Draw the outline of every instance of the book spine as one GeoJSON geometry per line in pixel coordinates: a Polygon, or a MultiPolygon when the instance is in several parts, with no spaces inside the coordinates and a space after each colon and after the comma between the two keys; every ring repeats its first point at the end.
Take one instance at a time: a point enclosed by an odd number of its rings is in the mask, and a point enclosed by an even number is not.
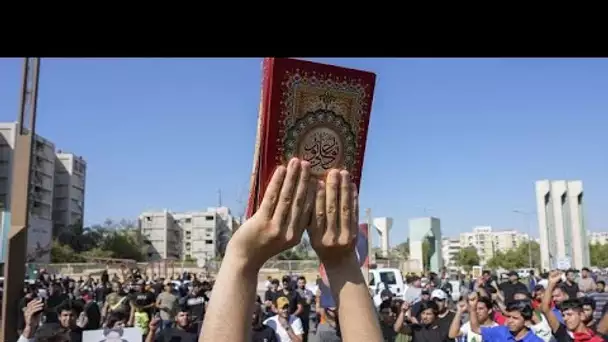
{"type": "Polygon", "coordinates": [[[249,197],[246,212],[246,217],[249,218],[253,215],[259,206],[259,198],[261,182],[260,178],[262,165],[261,160],[262,156],[262,152],[265,148],[266,142],[266,123],[268,115],[269,98],[272,76],[272,68],[274,61],[272,58],[264,58],[262,65],[262,80],[260,102],[258,115],[256,141],[254,150],[253,167],[251,176],[249,197]]]}

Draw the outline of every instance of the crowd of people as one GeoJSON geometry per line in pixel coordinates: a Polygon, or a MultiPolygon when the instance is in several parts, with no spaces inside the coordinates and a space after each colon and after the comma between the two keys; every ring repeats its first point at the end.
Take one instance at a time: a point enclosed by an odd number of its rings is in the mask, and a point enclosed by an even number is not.
{"type": "Polygon", "coordinates": [[[122,341],[124,327],[137,327],[143,341],[256,342],[303,342],[313,337],[320,342],[344,341],[349,342],[441,342],[445,341],[492,342],[522,341],[527,342],[601,342],[608,331],[608,293],[604,292],[604,283],[593,278],[588,269],[582,269],[579,280],[574,269],[564,272],[556,270],[532,279],[526,286],[515,272],[509,273],[508,281],[500,282],[489,270],[467,285],[463,281],[460,298],[454,298],[450,287],[438,281],[430,281],[423,285],[419,277],[407,276],[408,288],[398,295],[379,284],[372,294],[360,270],[355,251],[358,229],[358,192],[346,171],[330,170],[323,181],[311,178],[309,162],[292,159],[286,167],[278,167],[269,183],[258,211],[239,228],[230,241],[220,269],[213,282],[191,274],[182,275],[177,279],[149,279],[135,272],[114,280],[106,273],[99,279],[75,280],[55,277],[42,270],[37,281],[26,287],[19,314],[24,318],[19,326],[20,342],[55,342],[82,341],[83,331],[103,329],[107,341],[122,341]],[[324,265],[335,306],[323,307],[320,298],[324,294],[307,289],[305,278],[284,277],[281,281],[270,279],[268,290],[255,301],[258,271],[269,258],[298,244],[305,229],[308,233],[313,248],[324,265]]]}
{"type": "MultiPolygon", "coordinates": [[[[484,271],[482,276],[472,282],[461,281],[460,298],[453,300],[452,290],[446,277],[429,277],[428,282],[413,274],[405,276],[407,286],[406,291],[399,296],[380,284],[371,295],[376,306],[383,340],[388,342],[447,341],[477,342],[486,341],[506,341],[510,335],[519,341],[603,341],[603,331],[599,325],[608,308],[608,292],[604,292],[605,282],[595,278],[590,269],[585,268],[579,273],[574,270],[549,272],[538,277],[533,275],[524,285],[516,272],[510,272],[506,281],[499,283],[491,271],[484,271]]],[[[213,281],[200,274],[176,274],[170,279],[143,276],[137,271],[111,277],[106,271],[100,277],[75,280],[68,277],[58,277],[42,269],[35,280],[27,283],[19,308],[19,331],[23,340],[48,341],[82,341],[82,331],[99,329],[118,330],[128,327],[139,327],[143,341],[197,341],[213,287],[213,281]]],[[[342,341],[336,307],[321,307],[320,292],[313,293],[303,276],[286,275],[281,279],[268,279],[266,292],[256,300],[251,325],[251,342],[287,341],[304,342],[311,336],[318,342],[342,341]]]]}

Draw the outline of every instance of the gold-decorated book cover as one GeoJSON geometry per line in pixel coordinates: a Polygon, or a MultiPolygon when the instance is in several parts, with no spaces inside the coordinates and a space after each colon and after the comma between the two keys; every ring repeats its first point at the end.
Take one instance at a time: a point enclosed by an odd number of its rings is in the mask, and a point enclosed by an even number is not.
{"type": "Polygon", "coordinates": [[[311,164],[313,174],[321,178],[330,168],[344,168],[350,171],[355,183],[359,186],[360,182],[376,77],[374,73],[295,59],[287,58],[264,58],[262,89],[255,154],[247,212],[248,217],[254,214],[260,203],[266,187],[275,168],[295,156],[308,160],[311,164]]]}

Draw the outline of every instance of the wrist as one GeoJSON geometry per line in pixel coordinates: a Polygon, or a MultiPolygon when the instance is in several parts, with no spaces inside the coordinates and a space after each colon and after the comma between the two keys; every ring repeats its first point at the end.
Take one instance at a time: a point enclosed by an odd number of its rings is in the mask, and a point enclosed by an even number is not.
{"type": "Polygon", "coordinates": [[[263,265],[265,261],[261,262],[256,261],[252,258],[246,257],[239,248],[235,247],[231,247],[229,244],[226,250],[225,256],[222,261],[222,264],[228,263],[229,267],[233,272],[237,272],[244,276],[251,275],[257,277],[259,270],[263,265]]]}
{"type": "Polygon", "coordinates": [[[356,270],[360,272],[360,267],[357,261],[355,253],[351,255],[345,256],[341,258],[326,260],[322,260],[323,266],[324,264],[325,269],[328,273],[335,272],[342,272],[356,270]]]}
{"type": "Polygon", "coordinates": [[[244,251],[242,247],[235,245],[231,245],[229,241],[222,263],[228,262],[231,267],[236,271],[249,274],[254,274],[257,278],[257,274],[267,260],[267,259],[255,256],[251,257],[247,251],[244,251]]]}

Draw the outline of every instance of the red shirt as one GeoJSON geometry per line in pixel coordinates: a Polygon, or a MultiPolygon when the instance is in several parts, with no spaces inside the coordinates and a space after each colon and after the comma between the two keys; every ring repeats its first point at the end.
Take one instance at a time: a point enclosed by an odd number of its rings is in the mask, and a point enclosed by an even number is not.
{"type": "Polygon", "coordinates": [[[494,311],[494,315],[493,319],[496,323],[500,325],[504,325],[506,321],[506,319],[500,312],[496,311],[494,311]]]}

